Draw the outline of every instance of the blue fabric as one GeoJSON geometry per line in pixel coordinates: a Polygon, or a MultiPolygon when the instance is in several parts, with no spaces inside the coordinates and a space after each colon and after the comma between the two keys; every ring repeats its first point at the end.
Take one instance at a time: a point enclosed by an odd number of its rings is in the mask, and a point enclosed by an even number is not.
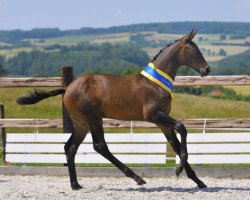
{"type": "Polygon", "coordinates": [[[145,72],[149,74],[156,79],[162,83],[172,91],[173,87],[173,84],[168,79],[157,72],[156,70],[149,66],[146,66],[144,69],[145,72]]]}

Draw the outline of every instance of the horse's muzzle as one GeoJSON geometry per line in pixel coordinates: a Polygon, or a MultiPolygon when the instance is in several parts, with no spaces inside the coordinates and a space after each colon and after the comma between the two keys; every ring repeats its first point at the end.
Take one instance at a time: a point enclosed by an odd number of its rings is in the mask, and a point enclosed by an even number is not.
{"type": "Polygon", "coordinates": [[[203,77],[208,75],[210,71],[210,67],[208,65],[207,67],[200,69],[200,76],[203,77]]]}

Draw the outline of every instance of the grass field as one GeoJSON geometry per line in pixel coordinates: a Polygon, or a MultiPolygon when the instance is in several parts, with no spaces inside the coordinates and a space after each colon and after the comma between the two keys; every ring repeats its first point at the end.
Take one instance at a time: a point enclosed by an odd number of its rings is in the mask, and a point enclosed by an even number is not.
{"type": "Polygon", "coordinates": [[[234,90],[234,92],[235,90],[237,94],[242,95],[250,95],[250,86],[249,85],[247,86],[224,86],[225,88],[229,88],[234,90]]]}
{"type": "Polygon", "coordinates": [[[246,39],[228,39],[227,41],[228,43],[239,44],[244,44],[246,42],[250,42],[250,37],[246,37],[246,39]]]}
{"type": "MultiPolygon", "coordinates": [[[[250,103],[245,102],[224,100],[214,99],[207,97],[196,96],[183,94],[175,94],[173,106],[171,114],[177,118],[229,118],[233,118],[250,117],[250,103]]],[[[61,97],[59,96],[47,99],[35,105],[23,106],[17,105],[15,101],[17,97],[27,94],[30,88],[0,88],[0,103],[5,104],[5,114],[6,118],[47,118],[51,119],[56,118],[61,118],[61,97]]],[[[49,91],[52,88],[48,88],[49,91]]]]}
{"type": "Polygon", "coordinates": [[[19,47],[21,48],[7,49],[0,49],[0,55],[6,57],[4,58],[8,59],[17,55],[18,53],[23,51],[28,52],[32,51],[32,48],[30,47],[19,47]]]}
{"type": "Polygon", "coordinates": [[[39,104],[26,106],[21,106],[16,103],[16,98],[26,95],[26,94],[33,89],[30,88],[0,88],[0,103],[5,105],[5,117],[8,118],[47,118],[51,119],[56,118],[61,118],[61,97],[59,96],[40,102],[39,104]]]}
{"type": "Polygon", "coordinates": [[[74,36],[70,36],[58,37],[47,39],[45,40],[45,44],[50,45],[54,44],[69,45],[75,45],[81,42],[101,43],[109,42],[112,43],[128,42],[129,40],[130,34],[128,33],[118,33],[116,34],[108,34],[92,35],[74,36]]]}
{"type": "Polygon", "coordinates": [[[45,44],[50,45],[56,44],[67,45],[76,45],[78,43],[83,42],[87,42],[87,41],[89,42],[94,40],[95,38],[95,36],[87,36],[83,35],[85,36],[70,36],[58,37],[47,39],[45,40],[45,44]]]}
{"type": "Polygon", "coordinates": [[[215,52],[219,52],[220,49],[224,49],[227,53],[228,56],[238,54],[243,52],[249,49],[249,47],[245,46],[238,46],[222,45],[199,45],[200,48],[203,48],[208,49],[215,52]]]}

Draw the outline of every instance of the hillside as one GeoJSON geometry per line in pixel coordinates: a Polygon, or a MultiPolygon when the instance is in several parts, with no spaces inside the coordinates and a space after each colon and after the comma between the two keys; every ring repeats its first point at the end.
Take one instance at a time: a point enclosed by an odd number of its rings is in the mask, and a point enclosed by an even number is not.
{"type": "Polygon", "coordinates": [[[250,36],[250,23],[242,22],[167,22],[165,23],[158,23],[136,24],[120,26],[115,26],[107,28],[94,28],[86,27],[76,30],[67,30],[63,31],[57,28],[52,28],[34,29],[27,31],[18,30],[6,31],[0,31],[0,41],[5,42],[11,42],[29,38],[46,39],[46,38],[67,36],[74,35],[85,35],[104,34],[117,33],[132,32],[136,32],[155,31],[159,33],[180,34],[184,34],[194,28],[198,29],[200,34],[231,34],[240,37],[250,36]]]}
{"type": "Polygon", "coordinates": [[[104,73],[121,74],[125,72],[127,68],[135,69],[140,67],[146,65],[149,59],[148,55],[143,51],[136,47],[130,44],[122,44],[112,45],[108,43],[105,43],[100,45],[88,44],[78,44],[77,46],[67,47],[60,47],[56,51],[48,52],[34,50],[30,52],[21,52],[16,56],[8,60],[5,64],[8,73],[14,76],[55,76],[59,74],[61,66],[65,65],[69,65],[74,66],[74,74],[79,75],[83,73],[104,73]]]}
{"type": "Polygon", "coordinates": [[[219,74],[230,75],[234,74],[243,75],[250,75],[250,49],[242,53],[236,55],[230,56],[214,63],[213,64],[218,67],[214,67],[214,71],[213,74],[219,74]]]}
{"type": "MultiPolygon", "coordinates": [[[[250,23],[226,22],[172,22],[170,23],[160,23],[138,24],[105,28],[89,28],[87,27],[76,30],[60,30],[56,28],[42,29],[35,29],[27,31],[20,30],[4,31],[0,31],[0,69],[2,75],[5,70],[11,76],[56,76],[60,71],[61,65],[70,65],[74,66],[75,74],[90,73],[101,73],[124,74],[138,71],[139,67],[144,67],[156,53],[163,47],[187,33],[194,27],[198,29],[198,33],[194,40],[199,47],[205,58],[210,64],[212,68],[212,74],[217,75],[249,74],[249,60],[247,55],[243,56],[245,51],[249,52],[250,42],[250,23]],[[237,54],[241,56],[241,60],[237,59],[237,54]]],[[[192,71],[182,68],[180,74],[185,75],[198,75],[192,71]]]]}

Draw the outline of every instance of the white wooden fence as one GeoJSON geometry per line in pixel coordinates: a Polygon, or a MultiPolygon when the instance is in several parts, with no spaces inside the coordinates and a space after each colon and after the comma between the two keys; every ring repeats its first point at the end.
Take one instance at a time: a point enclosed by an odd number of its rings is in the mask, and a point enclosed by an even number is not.
{"type": "MultiPolygon", "coordinates": [[[[250,132],[236,132],[232,133],[189,133],[187,137],[187,146],[189,155],[188,160],[190,164],[237,164],[250,163],[250,132]]],[[[41,133],[37,134],[33,133],[8,133],[6,141],[6,161],[13,163],[66,163],[66,158],[64,154],[64,144],[68,139],[70,134],[41,133]]],[[[148,164],[152,163],[159,164],[166,164],[167,147],[166,140],[162,133],[106,133],[105,137],[111,152],[124,163],[139,164],[148,164]]],[[[94,151],[92,143],[92,139],[90,134],[88,134],[83,143],[79,148],[76,158],[76,163],[108,163],[110,162],[94,151]]],[[[179,163],[179,159],[176,155],[176,163],[179,163]]]]}
{"type": "MultiPolygon", "coordinates": [[[[188,143],[187,147],[189,155],[188,160],[190,164],[237,164],[250,163],[250,132],[237,132],[233,133],[206,133],[192,134],[188,134],[187,139],[187,143],[188,143]]],[[[176,163],[179,163],[179,159],[180,158],[176,157],[176,163]]]]}
{"type": "MultiPolygon", "coordinates": [[[[70,136],[70,134],[34,134],[20,133],[16,134],[8,133],[6,141],[6,161],[13,163],[66,163],[66,157],[64,154],[64,144],[70,136]]],[[[105,138],[108,144],[110,151],[120,160],[125,163],[143,164],[156,163],[161,163],[165,164],[166,160],[166,151],[167,153],[166,139],[163,134],[157,133],[153,134],[149,133],[132,134],[128,133],[124,134],[118,133],[113,133],[111,134],[105,134],[105,138]]],[[[80,145],[76,158],[76,163],[108,163],[110,162],[95,152],[93,148],[91,135],[88,134],[84,141],[84,143],[80,145]]]]}

